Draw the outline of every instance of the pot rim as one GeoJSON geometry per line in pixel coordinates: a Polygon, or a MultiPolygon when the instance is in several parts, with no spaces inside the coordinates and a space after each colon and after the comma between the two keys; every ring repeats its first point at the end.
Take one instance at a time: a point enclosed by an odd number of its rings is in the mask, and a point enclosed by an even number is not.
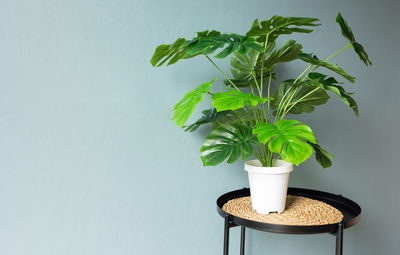
{"type": "Polygon", "coordinates": [[[250,160],[245,162],[245,166],[244,167],[247,172],[255,174],[268,175],[284,174],[289,173],[293,171],[293,164],[291,163],[286,162],[282,160],[276,160],[275,166],[271,167],[263,167],[260,162],[260,161],[256,159],[254,160],[250,160]]]}

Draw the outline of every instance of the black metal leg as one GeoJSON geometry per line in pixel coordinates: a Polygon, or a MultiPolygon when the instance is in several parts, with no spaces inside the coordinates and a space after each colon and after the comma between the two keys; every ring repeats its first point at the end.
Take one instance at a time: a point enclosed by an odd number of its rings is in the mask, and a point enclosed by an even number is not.
{"type": "Polygon", "coordinates": [[[336,255],[343,255],[343,235],[344,225],[342,222],[338,224],[338,229],[336,233],[336,255]]]}
{"type": "Polygon", "coordinates": [[[224,244],[223,255],[228,255],[229,251],[229,235],[230,225],[230,221],[229,216],[225,216],[224,234],[224,244]]]}
{"type": "Polygon", "coordinates": [[[240,250],[240,255],[244,255],[245,253],[245,227],[243,226],[241,226],[241,235],[240,250]]]}

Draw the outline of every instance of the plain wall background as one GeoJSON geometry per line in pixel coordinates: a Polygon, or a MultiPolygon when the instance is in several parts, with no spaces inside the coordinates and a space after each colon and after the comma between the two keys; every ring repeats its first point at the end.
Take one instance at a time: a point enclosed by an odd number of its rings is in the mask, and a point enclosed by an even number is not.
{"type": "MultiPolygon", "coordinates": [[[[175,254],[222,254],[223,221],[216,211],[215,199],[223,193],[249,185],[241,162],[204,168],[199,157],[199,149],[210,130],[207,126],[192,134],[187,134],[170,122],[173,106],[185,93],[198,85],[215,77],[219,73],[202,57],[183,61],[171,67],[153,68],[149,62],[156,45],[173,42],[178,37],[191,38],[197,30],[215,29],[225,32],[246,33],[255,18],[266,19],[275,14],[286,16],[307,16],[321,18],[323,25],[310,35],[290,36],[304,45],[304,52],[314,52],[323,59],[347,44],[334,19],[340,10],[354,31],[356,38],[364,45],[374,64],[367,69],[350,49],[332,60],[357,77],[356,84],[344,84],[348,90],[356,92],[355,97],[360,107],[360,117],[356,118],[350,109],[333,96],[329,103],[320,107],[311,115],[302,115],[300,119],[313,127],[322,146],[336,156],[333,167],[323,171],[312,158],[297,168],[291,175],[291,186],[305,187],[343,194],[357,201],[363,208],[361,223],[345,231],[344,254],[400,254],[399,234],[400,224],[398,215],[400,210],[399,187],[399,127],[400,87],[398,83],[400,37],[398,32],[400,4],[395,1],[293,1],[285,0],[227,1],[179,1],[123,1],[0,0],[0,255],[28,255],[175,254]]],[[[334,254],[334,237],[329,235],[297,236],[262,233],[248,230],[246,254],[334,254]]],[[[307,66],[301,62],[291,65],[282,65],[277,68],[287,78],[293,77],[307,66]]],[[[239,230],[234,228],[231,237],[231,253],[238,254],[239,230]]],[[[226,69],[229,59],[217,62],[226,69]]],[[[199,116],[199,108],[191,121],[199,116]]]]}

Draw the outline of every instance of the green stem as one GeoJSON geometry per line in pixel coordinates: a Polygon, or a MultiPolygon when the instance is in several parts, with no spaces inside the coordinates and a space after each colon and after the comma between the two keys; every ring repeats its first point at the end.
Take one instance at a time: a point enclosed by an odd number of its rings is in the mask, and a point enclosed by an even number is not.
{"type": "Polygon", "coordinates": [[[288,110],[285,110],[285,111],[282,116],[281,119],[288,113],[289,113],[292,108],[298,103],[302,101],[302,100],[306,98],[321,88],[322,87],[318,87],[316,88],[305,95],[299,99],[294,102],[288,110]]]}
{"type": "MultiPolygon", "coordinates": [[[[352,46],[351,42],[350,44],[347,45],[343,48],[339,50],[324,60],[323,62],[327,62],[328,61],[332,58],[346,49],[352,46]]],[[[311,72],[315,71],[316,69],[320,67],[319,65],[317,66],[310,71],[311,72]]],[[[303,82],[305,80],[306,76],[303,78],[303,82]]]]}
{"type": "Polygon", "coordinates": [[[269,167],[270,165],[272,168],[273,164],[274,154],[276,153],[270,152],[270,156],[268,160],[269,167]]]}
{"type": "Polygon", "coordinates": [[[218,120],[215,121],[221,126],[223,126],[223,123],[222,123],[218,120]]]}
{"type": "MultiPolygon", "coordinates": [[[[272,76],[272,70],[270,69],[269,81],[268,84],[267,97],[270,97],[270,91],[272,76]]],[[[268,114],[267,118],[268,124],[271,120],[271,116],[270,112],[271,114],[270,105],[270,100],[268,100],[267,104],[268,110],[268,114]]]]}
{"type": "Polygon", "coordinates": [[[351,42],[350,44],[347,45],[343,48],[339,50],[330,56],[326,59],[325,58],[324,62],[330,61],[329,60],[341,52],[348,48],[352,46],[351,42]]]}
{"type": "MultiPolygon", "coordinates": [[[[266,51],[266,47],[268,43],[268,39],[269,35],[268,33],[265,40],[263,47],[264,45],[264,51],[262,55],[261,62],[262,60],[261,76],[261,86],[263,86],[263,79],[264,63],[264,59],[266,51]]],[[[257,65],[257,62],[256,63],[257,65]]]]}
{"type": "Polygon", "coordinates": [[[283,111],[281,116],[280,119],[281,119],[286,115],[286,111],[287,107],[289,107],[290,104],[291,106],[291,102],[297,92],[299,88],[297,87],[291,94],[288,99],[284,106],[282,107],[283,111]]]}
{"type": "Polygon", "coordinates": [[[255,149],[253,150],[254,154],[253,155],[259,160],[262,165],[263,163],[263,162],[261,158],[257,153],[255,149]]]}
{"type": "Polygon", "coordinates": [[[248,125],[247,124],[244,119],[239,115],[241,114],[238,114],[234,109],[233,111],[243,123],[244,125],[248,125]]]}
{"type": "Polygon", "coordinates": [[[264,104],[260,104],[261,110],[262,110],[263,122],[264,120],[268,121],[267,114],[265,109],[265,105],[264,104]]]}
{"type": "MultiPolygon", "coordinates": [[[[281,113],[283,109],[283,106],[287,104],[289,98],[285,98],[286,96],[293,87],[293,86],[310,68],[314,65],[310,64],[295,80],[292,84],[292,85],[289,89],[285,91],[285,93],[281,99],[280,103],[279,103],[276,117],[278,117],[281,113]]],[[[297,90],[296,91],[297,93],[297,90]]]]}
{"type": "MultiPolygon", "coordinates": [[[[292,86],[285,92],[289,92],[290,90],[290,94],[286,97],[288,98],[281,99],[281,101],[278,107],[278,109],[275,120],[275,122],[284,111],[287,106],[290,102],[290,100],[295,96],[293,95],[297,92],[298,88],[295,88],[293,92],[292,89],[295,87],[293,86],[292,86]]],[[[286,95],[288,93],[285,93],[285,94],[286,95]]]]}
{"type": "Polygon", "coordinates": [[[259,96],[262,97],[262,90],[260,90],[260,86],[257,81],[255,73],[251,65],[249,60],[248,59],[246,55],[244,57],[247,63],[249,70],[251,73],[255,82],[255,84],[259,93],[259,96]]]}
{"type": "MultiPolygon", "coordinates": [[[[248,69],[251,73],[255,82],[255,84],[259,93],[259,97],[262,98],[262,87],[260,90],[260,86],[257,81],[255,72],[252,67],[250,62],[247,57],[248,56],[244,56],[245,59],[247,63],[248,67],[248,69]]],[[[263,121],[263,117],[262,115],[266,116],[265,111],[265,107],[264,109],[262,105],[262,112],[260,118],[261,121],[263,121]]]]}
{"type": "Polygon", "coordinates": [[[208,60],[213,64],[216,69],[217,67],[217,71],[218,69],[228,81],[236,90],[241,91],[238,88],[228,77],[218,66],[218,65],[211,60],[212,59],[207,56],[209,55],[205,55],[208,60]]]}

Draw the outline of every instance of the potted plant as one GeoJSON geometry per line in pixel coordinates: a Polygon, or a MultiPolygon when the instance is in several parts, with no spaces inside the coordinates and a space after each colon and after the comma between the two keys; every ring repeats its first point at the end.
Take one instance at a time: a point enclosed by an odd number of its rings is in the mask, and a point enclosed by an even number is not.
{"type": "Polygon", "coordinates": [[[256,19],[245,36],[233,33],[221,33],[214,30],[198,32],[196,37],[190,40],[179,38],[171,44],[164,44],[157,47],[151,59],[151,64],[158,67],[166,63],[170,65],[184,59],[202,56],[210,62],[225,78],[223,82],[225,91],[216,93],[210,92],[218,78],[205,82],[186,94],[175,106],[172,120],[186,131],[192,132],[202,125],[211,124],[212,130],[200,150],[203,166],[215,166],[226,160],[230,164],[239,159],[246,160],[252,156],[256,158],[245,162],[245,169],[248,173],[253,208],[259,213],[284,212],[289,174],[293,169],[293,164],[298,165],[310,157],[314,151],[316,160],[325,168],[331,166],[332,156],[318,144],[311,128],[307,125],[293,119],[287,119],[288,114],[312,113],[316,106],[327,103],[330,94],[336,95],[358,115],[358,107],[351,94],[345,90],[335,78],[318,71],[322,69],[329,69],[349,82],[354,83],[355,78],[346,71],[330,61],[336,55],[348,48],[352,48],[367,67],[372,64],[363,47],[355,39],[351,29],[339,13],[336,19],[340,26],[343,36],[350,41],[347,45],[324,60],[320,60],[317,56],[302,52],[302,45],[293,40],[287,40],[282,46],[276,46],[278,36],[296,33],[311,33],[319,20],[314,18],[273,16],[272,18],[260,22],[256,19]],[[273,80],[279,75],[274,72],[276,64],[298,60],[306,63],[307,67],[298,77],[284,80],[281,84],[274,84],[273,80]],[[210,96],[213,108],[203,111],[200,119],[190,125],[185,125],[199,102],[203,100],[205,95],[210,96]],[[218,50],[214,58],[221,59],[231,56],[231,77],[209,57],[218,50]]]}

